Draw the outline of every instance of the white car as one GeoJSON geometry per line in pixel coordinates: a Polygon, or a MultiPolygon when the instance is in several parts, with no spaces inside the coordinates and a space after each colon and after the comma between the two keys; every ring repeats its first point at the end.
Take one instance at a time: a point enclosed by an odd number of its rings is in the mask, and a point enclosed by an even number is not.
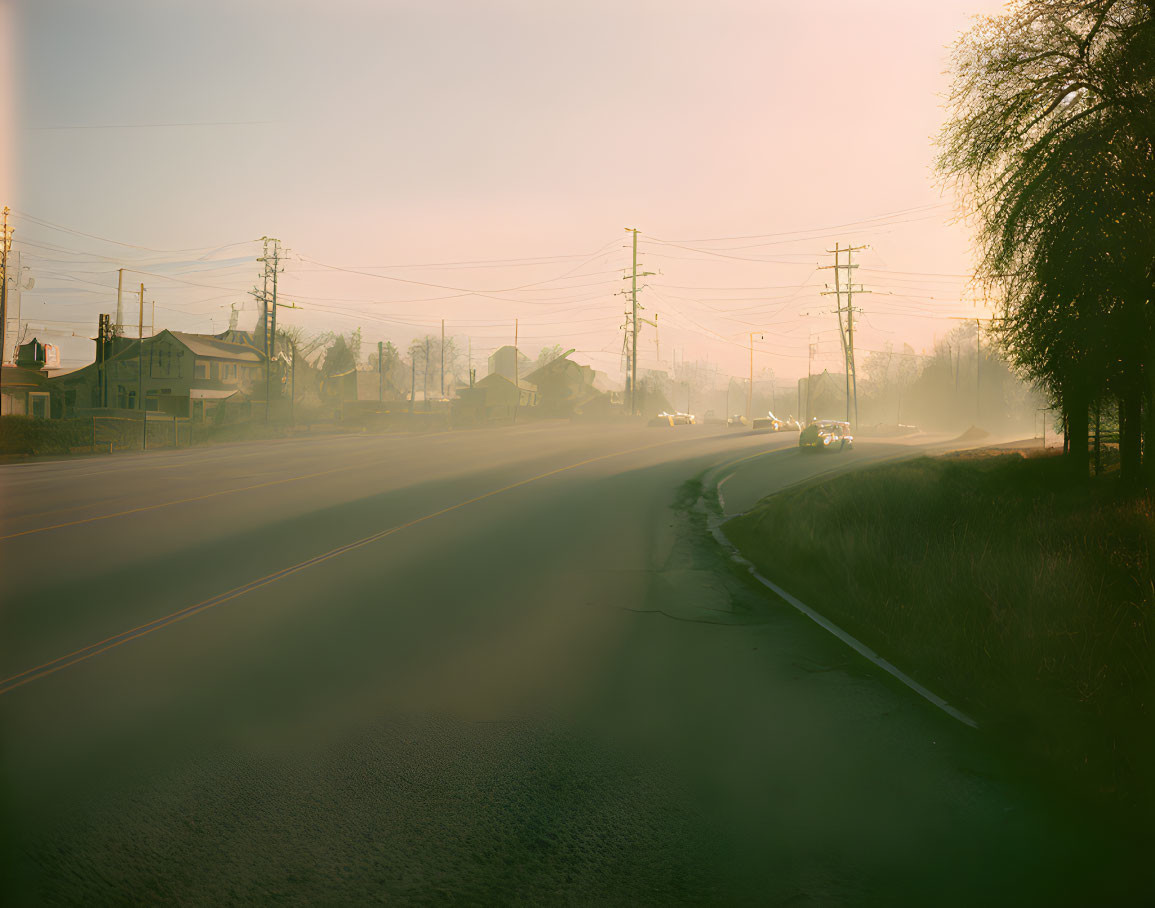
{"type": "Polygon", "coordinates": [[[670,412],[662,411],[649,423],[652,425],[667,425],[671,426],[680,425],[692,425],[696,423],[695,415],[681,412],[670,412]]]}

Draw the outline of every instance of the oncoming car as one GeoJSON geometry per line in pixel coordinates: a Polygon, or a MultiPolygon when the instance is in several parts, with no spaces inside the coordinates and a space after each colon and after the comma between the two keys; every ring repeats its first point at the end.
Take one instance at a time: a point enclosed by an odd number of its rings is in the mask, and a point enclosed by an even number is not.
{"type": "Polygon", "coordinates": [[[648,423],[652,426],[661,426],[692,425],[696,424],[696,417],[692,414],[680,412],[670,412],[662,411],[648,423]]]}
{"type": "Polygon", "coordinates": [[[799,447],[804,450],[836,450],[853,449],[853,437],[850,431],[849,423],[843,421],[829,420],[817,420],[802,429],[799,438],[799,447]]]}
{"type": "Polygon", "coordinates": [[[767,429],[774,432],[782,431],[783,426],[783,422],[768,410],[766,417],[758,417],[754,418],[752,427],[755,429],[767,429]]]}

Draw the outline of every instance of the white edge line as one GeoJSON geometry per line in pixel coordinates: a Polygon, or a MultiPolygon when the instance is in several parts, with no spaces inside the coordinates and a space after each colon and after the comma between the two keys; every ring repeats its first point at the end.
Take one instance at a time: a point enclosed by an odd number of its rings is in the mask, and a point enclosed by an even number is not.
{"type": "MultiPolygon", "coordinates": [[[[779,586],[762,575],[750,561],[740,554],[737,548],[725,535],[719,522],[709,527],[716,541],[730,552],[735,561],[746,566],[752,576],[794,608],[927,701],[956,720],[972,728],[978,729],[977,722],[913,679],[851,635],[779,586]]],[[[714,488],[724,511],[724,503],[720,491],[721,485],[734,474],[730,473],[714,488]]]]}

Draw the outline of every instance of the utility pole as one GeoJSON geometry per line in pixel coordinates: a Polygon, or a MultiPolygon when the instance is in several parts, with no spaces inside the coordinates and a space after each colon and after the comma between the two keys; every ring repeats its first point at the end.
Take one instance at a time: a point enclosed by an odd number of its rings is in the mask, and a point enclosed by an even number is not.
{"type": "Polygon", "coordinates": [[[281,250],[279,240],[275,238],[263,237],[264,249],[263,255],[257,260],[264,264],[263,285],[261,294],[265,360],[266,394],[264,413],[264,421],[268,424],[271,392],[271,381],[272,361],[275,354],[275,342],[278,274],[280,270],[279,262],[281,250]],[[272,284],[272,296],[270,301],[268,294],[270,279],[272,284]],[[269,249],[272,244],[272,254],[270,258],[269,249]]]}
{"type": "Polygon", "coordinates": [[[8,267],[8,259],[11,243],[12,230],[8,227],[9,208],[5,205],[2,216],[2,233],[0,233],[0,276],[2,280],[0,284],[0,390],[2,390],[2,368],[6,353],[6,343],[8,267]]]}
{"type": "Polygon", "coordinates": [[[144,284],[140,283],[138,337],[138,401],[142,414],[142,451],[147,449],[147,409],[145,405],[143,366],[144,361],[143,332],[144,284]]]}
{"type": "Polygon", "coordinates": [[[746,414],[748,426],[753,429],[752,400],[754,370],[753,341],[754,333],[752,331],[749,335],[749,373],[746,414]]]}
{"type": "Polygon", "coordinates": [[[121,334],[123,330],[123,313],[122,300],[123,276],[124,268],[119,268],[118,273],[117,302],[116,323],[114,327],[117,334],[121,334]]]}
{"type": "Polygon", "coordinates": [[[517,317],[515,320],[514,354],[515,390],[515,402],[513,414],[513,421],[516,425],[518,411],[520,404],[519,369],[518,354],[519,325],[517,317]]]}
{"type": "Polygon", "coordinates": [[[858,416],[856,371],[855,364],[853,326],[854,316],[853,293],[870,293],[859,286],[856,290],[852,280],[853,276],[852,271],[860,266],[853,263],[853,253],[870,247],[865,245],[859,246],[850,245],[842,247],[836,242],[835,249],[826,251],[834,254],[835,260],[833,266],[822,266],[820,270],[834,269],[835,289],[831,291],[824,291],[822,295],[835,295],[837,300],[836,311],[838,315],[840,336],[844,350],[846,377],[846,421],[857,429],[858,416]],[[847,301],[845,309],[842,305],[842,289],[841,272],[842,268],[847,271],[846,288],[847,301]],[[846,252],[847,264],[841,264],[840,257],[841,252],[846,252]],[[842,316],[844,311],[847,317],[846,326],[844,330],[842,316]]]}
{"type": "Polygon", "coordinates": [[[632,327],[631,356],[631,386],[632,390],[631,409],[631,415],[637,416],[636,398],[637,394],[637,348],[638,326],[637,281],[637,238],[638,232],[635,227],[632,231],[632,254],[631,287],[632,313],[631,321],[632,327]]]}
{"type": "Polygon", "coordinates": [[[440,396],[443,401],[445,398],[445,385],[444,381],[445,375],[444,369],[445,361],[445,320],[441,319],[440,359],[440,396]]]}
{"type": "Polygon", "coordinates": [[[981,422],[981,324],[980,319],[976,318],[976,414],[975,423],[977,427],[981,422]]]}
{"type": "Polygon", "coordinates": [[[22,267],[20,251],[12,251],[10,241],[7,258],[3,265],[3,274],[10,279],[10,286],[0,296],[0,310],[3,326],[0,330],[0,359],[4,358],[6,350],[14,363],[16,350],[24,335],[21,330],[21,292],[24,288],[21,283],[24,272],[29,269],[22,267]],[[16,343],[11,343],[15,337],[16,343]]]}
{"type": "Polygon", "coordinates": [[[411,418],[415,410],[415,371],[416,355],[415,351],[411,348],[411,389],[409,413],[411,418]]]}
{"type": "Polygon", "coordinates": [[[96,358],[98,406],[103,407],[107,406],[107,369],[105,362],[109,354],[112,334],[110,315],[100,313],[98,323],[97,353],[96,358]]]}
{"type": "MultiPolygon", "coordinates": [[[[848,339],[848,380],[853,391],[853,416],[852,427],[857,431],[858,419],[857,382],[854,341],[854,315],[853,298],[854,288],[850,271],[853,250],[848,247],[847,256],[847,317],[848,339]]],[[[847,422],[852,422],[848,416],[847,422]]]]}
{"type": "Polygon", "coordinates": [[[812,361],[816,345],[811,338],[808,344],[808,365],[807,388],[807,394],[805,414],[803,418],[805,423],[808,424],[811,418],[812,400],[812,361]]]}
{"type": "Polygon", "coordinates": [[[638,315],[639,307],[637,299],[637,278],[652,275],[654,272],[638,272],[637,250],[638,236],[638,228],[624,228],[632,234],[632,264],[629,279],[631,283],[630,295],[631,303],[630,313],[628,317],[630,338],[629,345],[629,356],[627,382],[629,386],[630,408],[630,415],[638,416],[637,393],[637,346],[639,319],[638,315]]]}
{"type": "Polygon", "coordinates": [[[275,349],[277,314],[277,277],[279,270],[279,241],[274,239],[274,252],[272,278],[271,327],[268,343],[269,352],[268,367],[266,371],[266,423],[268,420],[268,412],[270,393],[272,360],[276,353],[275,349]]]}
{"type": "Polygon", "coordinates": [[[379,341],[378,344],[378,360],[379,382],[379,403],[383,403],[383,386],[384,382],[383,361],[383,342],[379,341]]]}
{"type": "Polygon", "coordinates": [[[423,395],[425,404],[425,408],[428,412],[430,409],[428,397],[428,386],[429,378],[428,374],[429,368],[430,342],[427,335],[425,342],[425,354],[423,366],[423,395]]]}

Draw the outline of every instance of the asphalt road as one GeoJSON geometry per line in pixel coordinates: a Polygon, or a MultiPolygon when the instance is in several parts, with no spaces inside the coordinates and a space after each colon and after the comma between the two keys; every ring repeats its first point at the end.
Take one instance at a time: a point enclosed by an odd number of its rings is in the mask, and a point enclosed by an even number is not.
{"type": "MultiPolygon", "coordinates": [[[[12,904],[415,903],[890,905],[895,904],[1081,904],[1107,874],[1075,817],[994,742],[939,712],[743,577],[706,535],[689,481],[710,468],[756,454],[726,488],[731,500],[752,499],[831,467],[831,457],[798,457],[794,436],[738,435],[708,426],[653,429],[543,425],[414,437],[349,436],[0,467],[0,663],[5,901],[12,904]]],[[[906,450],[863,441],[841,469],[906,450]]]]}

